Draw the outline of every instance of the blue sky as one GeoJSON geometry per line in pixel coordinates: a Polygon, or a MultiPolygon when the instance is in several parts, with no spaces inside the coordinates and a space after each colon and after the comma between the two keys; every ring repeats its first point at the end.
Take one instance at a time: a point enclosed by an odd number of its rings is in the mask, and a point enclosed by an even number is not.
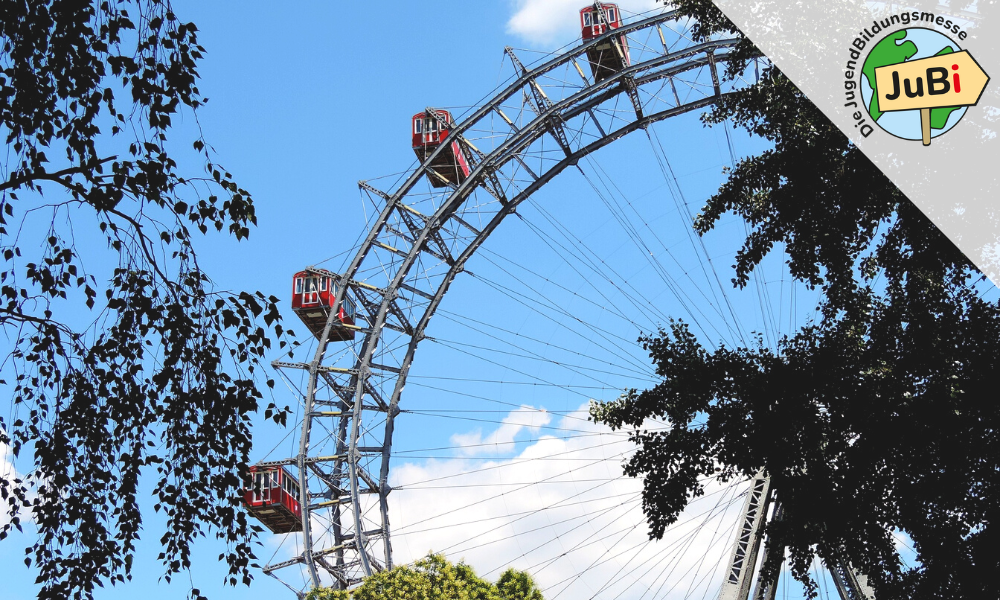
{"type": "MultiPolygon", "coordinates": [[[[414,158],[409,145],[409,116],[427,106],[450,107],[457,115],[475,105],[510,74],[502,50],[513,45],[527,63],[575,39],[576,2],[509,1],[400,3],[333,3],[195,2],[187,0],[173,3],[180,18],[197,23],[207,55],[200,67],[202,93],[211,100],[199,113],[200,124],[222,163],[255,198],[259,225],[245,242],[210,236],[200,242],[202,265],[223,289],[254,289],[287,298],[293,272],[313,263],[338,271],[373,210],[356,188],[358,179],[375,179],[411,168],[414,158]]],[[[517,459],[575,453],[600,459],[597,472],[566,474],[564,488],[572,490],[590,476],[613,479],[620,475],[620,439],[602,445],[543,437],[559,431],[596,432],[579,411],[590,398],[613,399],[623,388],[648,386],[653,380],[643,351],[632,343],[640,331],[651,331],[664,320],[654,317],[632,325],[612,312],[589,276],[558,256],[544,238],[561,239],[545,218],[552,214],[667,316],[686,316],[582,176],[567,172],[519,211],[527,223],[538,224],[544,235],[513,219],[493,236],[469,269],[477,274],[454,286],[428,334],[438,339],[422,348],[403,405],[419,412],[400,417],[393,468],[397,486],[446,479],[482,466],[489,457],[507,480],[571,472],[563,462],[520,468],[517,459]],[[551,303],[610,334],[604,341],[547,308],[540,313],[483,281],[551,303]],[[524,354],[551,352],[548,364],[503,353],[490,334],[518,341],[524,354]],[[596,379],[566,366],[571,363],[604,370],[596,379]],[[429,459],[421,449],[451,447],[429,459]],[[450,413],[451,418],[436,418],[434,411],[465,411],[450,413]]],[[[608,188],[605,195],[636,207],[636,223],[648,240],[658,235],[660,258],[678,257],[674,277],[694,284],[703,276],[685,229],[688,219],[723,180],[723,168],[730,165],[729,140],[739,156],[762,147],[740,133],[704,128],[693,114],[656,127],[657,142],[635,134],[596,154],[583,168],[608,188]],[[678,198],[654,157],[659,150],[669,162],[684,197],[678,198]]],[[[162,570],[155,559],[161,523],[149,509],[133,583],[97,592],[97,598],[180,598],[193,584],[214,599],[288,593],[271,579],[259,574],[251,590],[221,586],[225,568],[216,561],[220,550],[210,539],[199,544],[191,580],[183,576],[170,585],[158,581],[162,570]]],[[[546,488],[527,499],[512,496],[468,510],[479,494],[495,494],[497,482],[475,475],[458,489],[418,488],[394,493],[394,524],[403,528],[428,517],[428,506],[454,510],[450,523],[512,515],[560,502],[558,493],[546,488]]],[[[412,558],[456,544],[456,555],[484,572],[511,561],[525,569],[547,560],[528,551],[538,534],[510,524],[507,538],[482,550],[463,544],[452,526],[401,537],[394,543],[398,556],[412,558]]],[[[776,268],[768,273],[768,286],[746,290],[732,300],[745,330],[778,334],[807,318],[804,299],[789,300],[790,287],[776,268]]],[[[35,596],[34,572],[21,566],[26,538],[0,543],[8,599],[26,600],[35,596]]],[[[727,219],[704,242],[723,283],[729,285],[731,257],[743,225],[727,219]]],[[[293,443],[295,433],[261,422],[255,427],[255,452],[260,459],[293,443]]],[[[601,517],[633,526],[621,539],[646,539],[635,504],[619,515],[610,509],[601,517]]],[[[543,575],[552,584],[589,562],[589,554],[572,565],[558,564],[543,575]]],[[[637,481],[611,481],[618,498],[637,493],[637,481]]],[[[260,558],[287,551],[273,538],[264,538],[260,558]]],[[[716,551],[729,549],[724,530],[705,543],[716,551]]],[[[619,560],[638,563],[645,546],[619,560]]],[[[641,10],[651,2],[622,2],[623,8],[641,10]]],[[[179,125],[181,135],[195,124],[189,115],[179,125]]],[[[279,387],[276,399],[292,405],[289,393],[279,387]]],[[[571,511],[547,519],[588,517],[571,511]]],[[[301,331],[289,309],[286,322],[301,331]]]]}

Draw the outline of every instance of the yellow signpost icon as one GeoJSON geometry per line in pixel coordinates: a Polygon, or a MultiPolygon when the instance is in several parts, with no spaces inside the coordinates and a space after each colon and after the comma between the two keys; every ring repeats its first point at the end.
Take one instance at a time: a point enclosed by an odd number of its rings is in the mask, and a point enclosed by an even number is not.
{"type": "Polygon", "coordinates": [[[990,78],[966,50],[875,68],[878,110],[884,112],[911,110],[919,109],[923,144],[931,145],[931,108],[970,106],[976,104],[990,78]]]}

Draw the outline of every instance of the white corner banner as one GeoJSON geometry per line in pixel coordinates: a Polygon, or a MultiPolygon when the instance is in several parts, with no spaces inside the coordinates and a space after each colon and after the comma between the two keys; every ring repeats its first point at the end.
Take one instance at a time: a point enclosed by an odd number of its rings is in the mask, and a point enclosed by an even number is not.
{"type": "Polygon", "coordinates": [[[908,4],[854,0],[714,0],[717,6],[894,182],[994,283],[1000,285],[1000,143],[997,137],[1000,126],[1000,3],[983,0],[950,0],[950,5],[942,5],[933,0],[908,4]]]}

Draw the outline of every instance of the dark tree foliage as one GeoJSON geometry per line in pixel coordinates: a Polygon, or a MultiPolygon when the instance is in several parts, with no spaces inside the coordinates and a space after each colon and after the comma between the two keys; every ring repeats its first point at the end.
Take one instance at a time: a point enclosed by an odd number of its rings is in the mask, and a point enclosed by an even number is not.
{"type": "MultiPolygon", "coordinates": [[[[3,254],[0,327],[10,344],[2,366],[3,389],[10,394],[11,406],[0,419],[0,449],[9,445],[24,475],[0,479],[0,493],[8,506],[0,539],[30,519],[38,534],[25,559],[38,570],[39,598],[91,598],[95,586],[128,580],[142,521],[137,494],[142,473],[152,476],[157,511],[165,512],[166,526],[160,539],[166,578],[190,567],[192,541],[210,534],[226,543],[227,582],[249,582],[254,532],[238,502],[251,444],[249,422],[260,401],[261,360],[274,338],[283,336],[275,298],[258,293],[217,291],[197,263],[192,240],[214,230],[242,240],[256,222],[252,199],[214,160],[198,132],[183,143],[195,147],[184,155],[204,165],[206,171],[183,176],[166,137],[178,112],[190,115],[204,102],[198,91],[196,66],[203,53],[194,24],[182,22],[165,0],[0,0],[0,127],[8,143],[0,181],[0,250],[3,254]]],[[[270,405],[266,416],[283,422],[285,412],[270,405]]]]}
{"type": "MultiPolygon", "coordinates": [[[[870,576],[879,600],[939,598],[972,599],[995,597],[1000,565],[997,529],[990,526],[1000,515],[1000,413],[995,376],[1000,365],[1000,305],[980,299],[984,278],[962,253],[776,68],[762,70],[760,82],[725,98],[705,119],[708,125],[730,120],[773,143],[773,149],[741,161],[695,221],[696,230],[705,235],[727,211],[743,217],[751,230],[736,258],[736,285],[745,285],[751,272],[776,245],[784,245],[791,274],[823,291],[818,321],[782,341],[775,351],[759,345],[708,352],[681,321],[642,340],[663,381],[649,390],[627,392],[619,400],[592,406],[592,417],[613,427],[641,427],[650,416],[669,420],[669,431],[643,431],[632,436],[640,448],[626,466],[628,475],[644,477],[643,505],[655,538],[676,519],[690,499],[703,493],[702,477],[719,473],[723,480],[748,477],[765,467],[785,511],[782,520],[767,527],[767,535],[790,548],[793,573],[816,593],[808,572],[814,556],[848,561],[870,576]],[[903,567],[890,531],[900,529],[912,537],[919,565],[903,567]]],[[[708,0],[680,0],[677,4],[697,20],[698,38],[718,33],[743,37],[708,0]]],[[[727,73],[730,78],[744,70],[758,51],[744,38],[727,73]]]]}

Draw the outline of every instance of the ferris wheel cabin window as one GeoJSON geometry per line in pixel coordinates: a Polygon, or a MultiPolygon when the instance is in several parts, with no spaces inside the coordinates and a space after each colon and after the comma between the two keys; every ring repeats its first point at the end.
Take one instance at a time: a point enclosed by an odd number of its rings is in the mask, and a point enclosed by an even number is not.
{"type": "Polygon", "coordinates": [[[423,120],[421,119],[415,119],[414,122],[414,134],[419,134],[422,132],[422,128],[423,120]]]}
{"type": "Polygon", "coordinates": [[[587,12],[583,14],[583,22],[584,26],[588,27],[592,25],[592,20],[591,13],[587,12]]]}
{"type": "Polygon", "coordinates": [[[328,278],[325,277],[321,279],[320,284],[320,291],[324,291],[323,292],[327,291],[328,283],[328,278]]]}
{"type": "Polygon", "coordinates": [[[293,293],[299,294],[303,293],[303,278],[296,278],[295,281],[295,292],[293,293]]]}
{"type": "Polygon", "coordinates": [[[609,7],[606,11],[607,17],[607,21],[610,23],[615,21],[615,10],[609,7]]]}
{"type": "Polygon", "coordinates": [[[298,487],[293,479],[286,473],[283,479],[283,489],[290,495],[297,498],[298,492],[298,487]]]}

